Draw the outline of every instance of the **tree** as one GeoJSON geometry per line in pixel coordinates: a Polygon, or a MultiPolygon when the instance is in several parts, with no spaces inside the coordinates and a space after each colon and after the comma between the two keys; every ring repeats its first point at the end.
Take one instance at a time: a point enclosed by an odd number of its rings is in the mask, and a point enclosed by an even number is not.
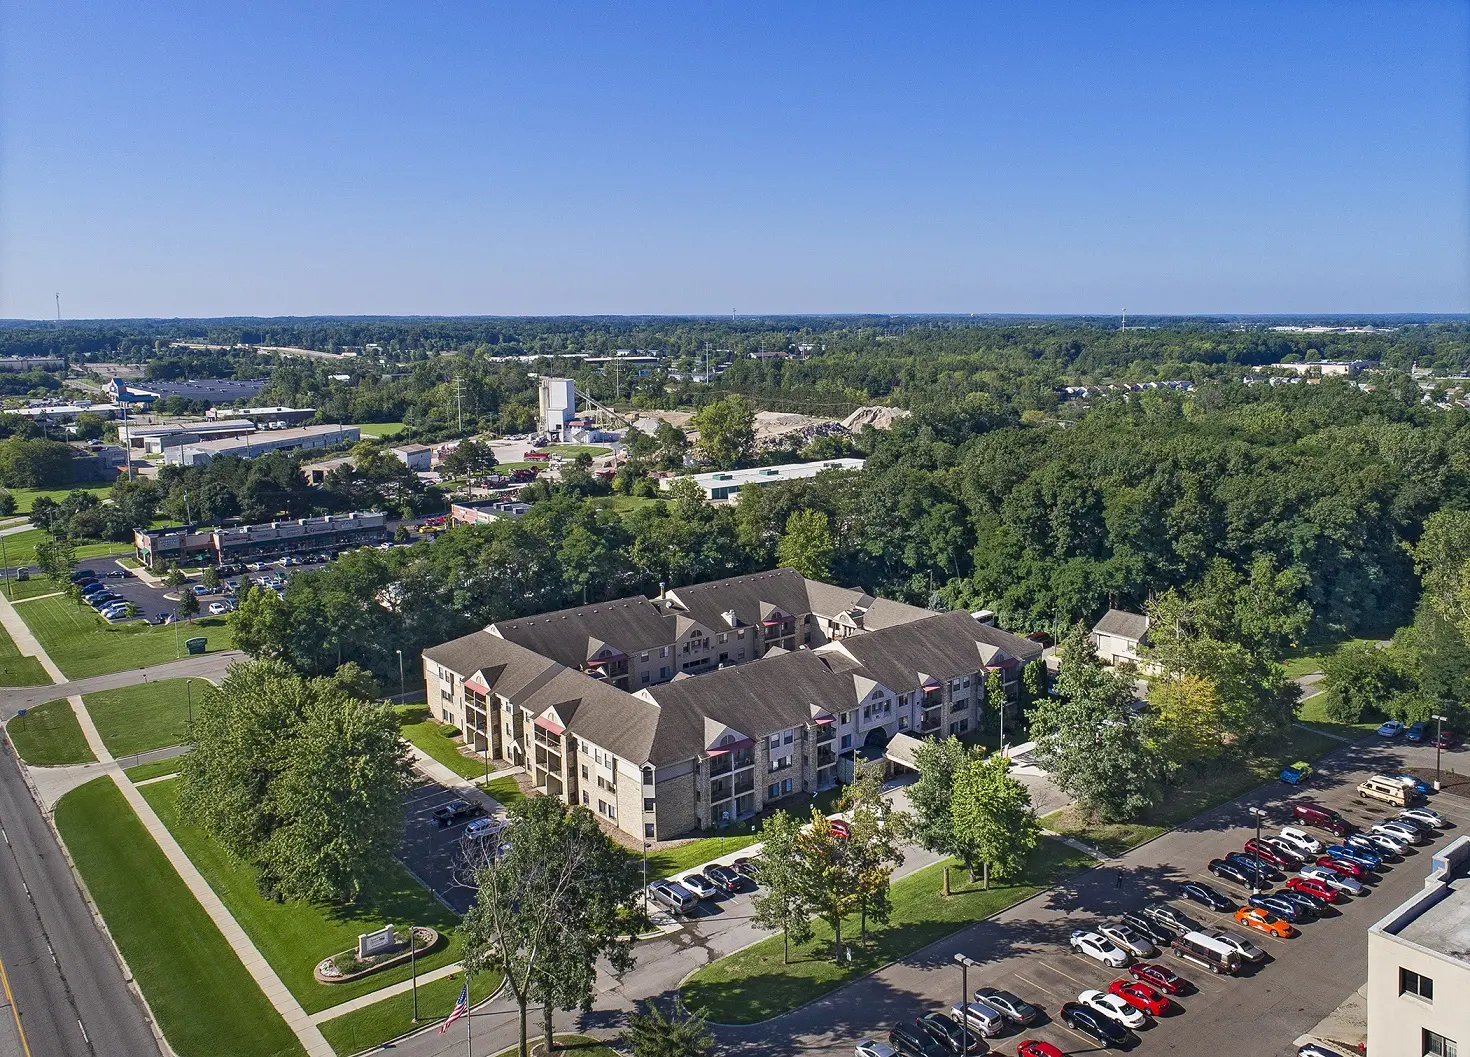
{"type": "Polygon", "coordinates": [[[68,539],[43,539],[35,545],[35,559],[37,564],[48,578],[64,589],[71,586],[70,575],[76,564],[75,550],[68,539]]]}
{"type": "Polygon", "coordinates": [[[1055,694],[1040,698],[1029,713],[1030,730],[1037,743],[1033,755],[1038,765],[1050,773],[1057,785],[1087,811],[1107,822],[1134,818],[1157,799],[1168,766],[1149,745],[1152,722],[1148,715],[1134,715],[1132,678],[1102,667],[1084,626],[1077,625],[1061,646],[1062,661],[1055,694]]]}
{"type": "Polygon", "coordinates": [[[464,477],[487,473],[498,464],[490,444],[481,443],[471,438],[462,441],[441,459],[441,467],[449,476],[464,477]]]}
{"type": "Polygon", "coordinates": [[[1039,840],[1039,827],[1026,786],[1009,774],[1010,760],[997,754],[985,759],[968,758],[956,774],[951,805],[955,846],[973,881],[977,862],[984,868],[984,886],[988,889],[992,867],[1003,877],[1013,877],[1021,870],[1039,840]]]}
{"type": "MultiPolygon", "coordinates": [[[[952,735],[943,740],[925,738],[916,749],[914,756],[919,778],[908,790],[912,813],[911,826],[913,838],[928,851],[942,856],[957,856],[959,852],[955,837],[952,801],[956,774],[972,760],[981,758],[985,751],[977,746],[967,747],[952,735]]],[[[948,895],[948,870],[944,869],[942,881],[943,891],[948,895]]]]}
{"type": "Polygon", "coordinates": [[[793,568],[807,579],[826,580],[830,578],[832,558],[835,548],[829,529],[827,514],[817,510],[801,510],[790,513],[776,550],[778,566],[793,568]]]}
{"type": "Polygon", "coordinates": [[[167,586],[175,588],[181,587],[187,583],[187,577],[175,561],[169,561],[164,578],[164,582],[167,586]]]}
{"type": "Polygon", "coordinates": [[[218,568],[213,565],[206,565],[202,573],[201,581],[203,585],[213,590],[218,590],[221,584],[218,568]]]}
{"type": "Polygon", "coordinates": [[[1421,579],[1426,596],[1444,618],[1456,625],[1465,639],[1470,640],[1470,512],[1446,509],[1437,511],[1425,520],[1423,534],[1413,549],[1415,568],[1421,579]]]}
{"type": "Polygon", "coordinates": [[[762,848],[758,856],[760,887],[753,899],[753,921],[762,928],[781,931],[783,935],[783,964],[789,963],[789,950],[793,940],[799,945],[810,941],[813,933],[811,921],[812,909],[806,897],[803,874],[798,861],[797,839],[802,825],[785,811],[778,810],[765,821],[761,828],[762,848]]]}
{"type": "Polygon", "coordinates": [[[1047,674],[1045,662],[1040,659],[1026,664],[1022,669],[1021,676],[1021,683],[1025,696],[1027,706],[1045,695],[1047,674]]]}
{"type": "Polygon", "coordinates": [[[689,425],[700,432],[695,451],[701,458],[722,468],[729,468],[748,458],[754,446],[754,409],[739,396],[729,396],[724,400],[706,405],[693,415],[689,425]]]}
{"type": "Polygon", "coordinates": [[[17,502],[14,496],[8,489],[0,488],[0,516],[7,517],[14,514],[17,508],[17,502]]]}
{"type": "Polygon", "coordinates": [[[683,469],[690,446],[686,433],[665,420],[660,422],[653,435],[653,439],[658,456],[658,467],[663,470],[674,471],[683,469]]]}
{"type": "Polygon", "coordinates": [[[850,812],[849,831],[845,849],[857,896],[861,938],[866,940],[868,922],[887,924],[891,915],[890,881],[893,871],[902,865],[905,859],[900,842],[901,825],[890,825],[891,815],[889,804],[882,798],[881,767],[866,768],[878,774],[867,781],[854,781],[844,793],[844,808],[850,812]]]}
{"type": "MultiPolygon", "coordinates": [[[[591,1008],[598,958],[606,958],[617,974],[626,971],[633,963],[633,939],[643,924],[637,897],[641,887],[636,861],[601,833],[594,816],[583,807],[568,808],[552,797],[531,797],[512,807],[507,850],[480,863],[475,872],[476,900],[458,928],[464,941],[462,958],[467,971],[501,970],[505,989],[519,1007],[520,1057],[528,1057],[527,1011],[532,1002],[546,1001],[549,1006],[571,1004],[591,1008]]],[[[544,1024],[547,1053],[552,1047],[550,1007],[544,1024]]]]}
{"type": "Polygon", "coordinates": [[[1358,723],[1364,714],[1383,707],[1389,699],[1405,687],[1405,681],[1395,666],[1393,655],[1373,642],[1348,642],[1322,660],[1324,711],[1335,722],[1358,723]]]}
{"type": "Polygon", "coordinates": [[[254,866],[261,892],[280,898],[344,902],[354,899],[396,851],[401,841],[402,795],[409,781],[407,752],[398,734],[396,714],[387,706],[353,697],[331,678],[304,679],[276,660],[231,665],[219,686],[208,688],[195,706],[191,750],[182,764],[181,804],[231,855],[254,866]]]}
{"type": "Polygon", "coordinates": [[[236,610],[228,616],[234,645],[256,659],[285,656],[287,650],[290,628],[286,605],[274,591],[253,584],[248,586],[239,599],[236,610]]]}
{"type": "Polygon", "coordinates": [[[193,590],[185,589],[180,591],[177,607],[177,611],[180,616],[191,619],[200,612],[200,602],[193,590]]]}
{"type": "Polygon", "coordinates": [[[642,1008],[629,1014],[627,1027],[624,1032],[624,1040],[631,1048],[633,1057],[713,1057],[716,1051],[714,1037],[701,1016],[686,1009],[680,999],[675,997],[670,1014],[664,1014],[653,1001],[644,1002],[642,1008]]]}
{"type": "Polygon", "coordinates": [[[1182,764],[1219,757],[1228,748],[1221,724],[1217,689],[1209,679],[1192,673],[1160,674],[1150,681],[1147,698],[1154,719],[1155,745],[1172,762],[1182,764]]]}
{"type": "Polygon", "coordinates": [[[70,484],[73,478],[73,452],[69,445],[53,441],[12,436],[0,444],[0,483],[9,488],[58,488],[70,484]]]}
{"type": "Polygon", "coordinates": [[[797,860],[802,872],[805,897],[817,915],[827,923],[834,935],[834,959],[840,960],[842,953],[842,921],[860,907],[864,894],[858,882],[849,846],[849,839],[834,833],[830,820],[814,807],[808,824],[796,837],[797,860]]]}

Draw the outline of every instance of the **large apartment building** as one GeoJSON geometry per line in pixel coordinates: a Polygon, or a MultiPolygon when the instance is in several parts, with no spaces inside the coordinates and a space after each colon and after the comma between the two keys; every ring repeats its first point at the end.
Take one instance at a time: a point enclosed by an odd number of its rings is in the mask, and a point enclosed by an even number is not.
{"type": "Polygon", "coordinates": [[[1041,656],[1041,646],[957,613],[938,613],[804,578],[786,569],[661,591],[657,599],[640,596],[508,621],[423,651],[429,705],[439,719],[458,728],[476,752],[524,767],[539,791],[587,806],[633,837],[661,840],[750,818],[772,802],[804,796],[849,779],[857,758],[881,758],[892,736],[965,734],[978,728],[987,674],[998,671],[1010,692],[1023,665],[1041,656]]]}

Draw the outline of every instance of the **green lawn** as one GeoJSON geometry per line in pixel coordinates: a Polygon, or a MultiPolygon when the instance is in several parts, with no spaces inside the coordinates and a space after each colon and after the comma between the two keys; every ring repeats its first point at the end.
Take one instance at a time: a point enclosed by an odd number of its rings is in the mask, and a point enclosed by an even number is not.
{"type": "Polygon", "coordinates": [[[103,776],[65,795],[57,805],[54,818],[77,868],[174,1051],[182,1057],[287,1057],[305,1052],[127,804],[111,779],[103,776]]]}
{"type": "Polygon", "coordinates": [[[760,840],[758,833],[743,833],[724,837],[714,836],[693,839],[687,843],[655,853],[650,853],[648,861],[648,876],[650,880],[659,879],[693,868],[719,856],[746,848],[760,840]]]}
{"type": "Polygon", "coordinates": [[[1045,816],[1041,821],[1046,828],[1061,835],[1082,841],[1110,856],[1117,856],[1166,831],[1168,827],[1137,822],[1131,823],[1118,823],[1088,822],[1071,806],[1045,816]]]}
{"type": "Polygon", "coordinates": [[[96,759],[89,747],[73,710],[66,700],[56,700],[28,709],[25,716],[15,716],[7,723],[7,731],[21,759],[32,766],[53,766],[91,762],[96,759]]]}
{"type": "Polygon", "coordinates": [[[6,596],[14,602],[22,601],[44,595],[63,592],[63,588],[59,586],[48,578],[40,576],[33,576],[24,581],[14,580],[5,585],[6,596]]]}
{"type": "Polygon", "coordinates": [[[362,437],[391,437],[403,431],[407,426],[402,422],[392,422],[390,423],[361,423],[353,424],[360,430],[362,437]]]}
{"type": "Polygon", "coordinates": [[[13,640],[3,626],[0,626],[0,686],[36,686],[48,684],[52,681],[37,658],[22,655],[13,640]]]}
{"type": "Polygon", "coordinates": [[[655,498],[636,496],[616,495],[593,500],[596,505],[618,514],[626,516],[644,507],[666,501],[655,498]]]}
{"type": "Polygon", "coordinates": [[[525,798],[514,777],[507,775],[492,779],[489,783],[481,783],[481,787],[492,797],[508,809],[525,798]]]}
{"type": "Polygon", "coordinates": [[[1321,670],[1321,660],[1334,652],[1341,646],[1351,643],[1375,642],[1392,638],[1395,628],[1384,628],[1378,633],[1365,638],[1345,638],[1307,644],[1287,649],[1283,665],[1289,678],[1295,678],[1321,670]]]}
{"type": "Polygon", "coordinates": [[[604,446],[567,444],[565,445],[552,445],[542,449],[554,455],[558,455],[564,458],[571,459],[583,454],[595,457],[611,454],[612,449],[604,446]]]}
{"type": "MultiPolygon", "coordinates": [[[[35,563],[35,546],[51,537],[41,529],[33,528],[4,537],[3,568],[17,568],[35,563]]],[[[121,557],[134,554],[132,544],[123,542],[94,542],[75,545],[74,552],[78,561],[112,555],[121,557]]]]}
{"type": "Polygon", "coordinates": [[[399,706],[400,726],[403,737],[435,760],[455,771],[459,776],[469,779],[483,778],[486,770],[484,757],[471,757],[460,754],[457,728],[432,720],[426,707],[422,705],[399,706]]]}
{"type": "MultiPolygon", "coordinates": [[[[454,977],[447,977],[420,985],[418,989],[419,1020],[417,1024],[412,1022],[413,1002],[411,991],[403,993],[324,1022],[319,1025],[323,1035],[341,1057],[361,1052],[416,1029],[443,1020],[453,1008],[463,984],[463,976],[457,973],[454,977]]],[[[483,977],[484,982],[492,988],[489,992],[481,989],[481,977],[472,982],[472,1001],[478,1001],[499,984],[497,978],[483,977]]]]}
{"type": "Polygon", "coordinates": [[[13,488],[9,490],[17,502],[16,510],[17,514],[30,514],[36,498],[47,497],[59,503],[69,494],[74,491],[81,491],[96,495],[100,500],[110,494],[111,484],[93,483],[75,485],[67,488],[55,489],[43,489],[13,488]]]}
{"type": "Polygon", "coordinates": [[[135,783],[177,773],[183,759],[183,755],[129,767],[124,770],[124,774],[135,783]]]}
{"type": "Polygon", "coordinates": [[[67,676],[74,679],[156,664],[175,659],[182,653],[182,641],[192,637],[206,637],[211,653],[233,647],[231,632],[224,618],[209,617],[178,625],[149,625],[138,620],[111,626],[88,607],[62,597],[33,600],[16,608],[51,658],[67,676]]]}
{"type": "Polygon", "coordinates": [[[852,963],[837,964],[831,956],[832,933],[825,924],[817,921],[815,942],[792,950],[792,964],[783,965],[783,940],[779,933],[700,969],[682,985],[681,994],[687,1006],[720,1023],[745,1024],[763,1021],[804,1004],[890,962],[907,955],[971,923],[1031,897],[1064,876],[1092,866],[1093,860],[1057,841],[1044,837],[1022,875],[1013,881],[993,879],[990,891],[969,882],[963,869],[951,870],[951,897],[941,895],[941,864],[935,864],[893,883],[891,890],[893,910],[889,925],[870,927],[868,943],[860,943],[857,916],[844,923],[844,942],[853,944],[852,963]]]}
{"type": "Polygon", "coordinates": [[[1382,720],[1381,716],[1353,724],[1341,723],[1328,718],[1325,711],[1325,694],[1318,693],[1302,702],[1298,712],[1298,721],[1316,730],[1346,738],[1357,739],[1373,732],[1382,720]]]}
{"type": "Polygon", "coordinates": [[[458,941],[452,933],[458,919],[428,894],[396,861],[389,861],[380,882],[353,907],[326,907],[303,902],[276,903],[259,895],[254,868],[234,860],[199,827],[181,819],[178,806],[179,782],[161,782],[140,790],[193,862],[307,1012],[321,1010],[410,977],[409,964],[382,971],[348,984],[326,985],[315,982],[313,968],[320,959],[356,946],[358,935],[387,925],[429,924],[445,935],[440,948],[418,959],[419,969],[428,970],[457,960],[458,941]]]}
{"type": "MultiPolygon", "coordinates": [[[[84,701],[104,743],[114,756],[120,758],[155,749],[181,744],[185,739],[188,705],[186,679],[172,679],[87,694],[84,701]]],[[[197,695],[210,686],[205,680],[195,680],[192,693],[197,695]]]]}

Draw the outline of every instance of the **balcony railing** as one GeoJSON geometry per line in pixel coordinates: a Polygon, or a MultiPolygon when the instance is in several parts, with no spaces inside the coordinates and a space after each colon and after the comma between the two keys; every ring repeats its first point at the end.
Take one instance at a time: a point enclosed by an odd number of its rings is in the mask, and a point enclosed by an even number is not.
{"type": "Polygon", "coordinates": [[[926,715],[923,720],[919,728],[921,734],[939,730],[942,724],[939,718],[926,715]]]}
{"type": "Polygon", "coordinates": [[[737,779],[734,785],[734,791],[737,796],[752,792],[754,788],[754,781],[753,774],[746,774],[737,779]]]}
{"type": "Polygon", "coordinates": [[[729,799],[732,794],[732,785],[728,782],[720,782],[718,783],[711,783],[709,798],[711,802],[717,802],[729,799]]]}

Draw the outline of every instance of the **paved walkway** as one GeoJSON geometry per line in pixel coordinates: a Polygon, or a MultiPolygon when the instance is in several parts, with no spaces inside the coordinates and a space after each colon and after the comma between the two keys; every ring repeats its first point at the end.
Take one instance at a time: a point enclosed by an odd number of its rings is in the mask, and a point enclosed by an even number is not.
{"type": "MultiPolygon", "coordinates": [[[[316,1025],[377,1003],[392,996],[409,992],[414,987],[414,980],[410,978],[317,1012],[310,1015],[311,1022],[316,1025]]],[[[463,966],[458,962],[429,971],[419,973],[417,979],[418,986],[462,972],[463,966]]],[[[429,1010],[420,1002],[420,1021],[436,1019],[430,1015],[433,1011],[429,1010]]]]}
{"type": "MultiPolygon", "coordinates": [[[[47,669],[56,683],[42,686],[5,688],[0,705],[0,718],[9,717],[17,708],[27,708],[60,698],[175,678],[197,678],[219,683],[230,664],[246,659],[242,651],[230,650],[187,657],[142,668],[131,669],[70,681],[52,664],[47,669]]],[[[4,623],[22,653],[37,657],[45,667],[50,663],[40,646],[8,603],[0,597],[0,623],[4,623]],[[7,610],[26,632],[30,645],[40,652],[27,654],[27,648],[5,620],[7,610]]]]}
{"type": "Polygon", "coordinates": [[[506,810],[502,804],[472,782],[410,743],[409,747],[415,767],[437,783],[453,791],[463,799],[480,802],[485,808],[488,815],[503,814],[506,810]]]}
{"type": "MultiPolygon", "coordinates": [[[[22,655],[36,658],[55,683],[65,683],[67,678],[49,657],[9,600],[0,594],[0,622],[22,655]]],[[[13,697],[24,696],[30,688],[16,688],[6,692],[6,708],[13,697]]],[[[57,698],[52,686],[50,694],[33,703],[42,703],[57,698]]],[[[15,707],[27,707],[25,702],[21,702],[15,707]]]]}

